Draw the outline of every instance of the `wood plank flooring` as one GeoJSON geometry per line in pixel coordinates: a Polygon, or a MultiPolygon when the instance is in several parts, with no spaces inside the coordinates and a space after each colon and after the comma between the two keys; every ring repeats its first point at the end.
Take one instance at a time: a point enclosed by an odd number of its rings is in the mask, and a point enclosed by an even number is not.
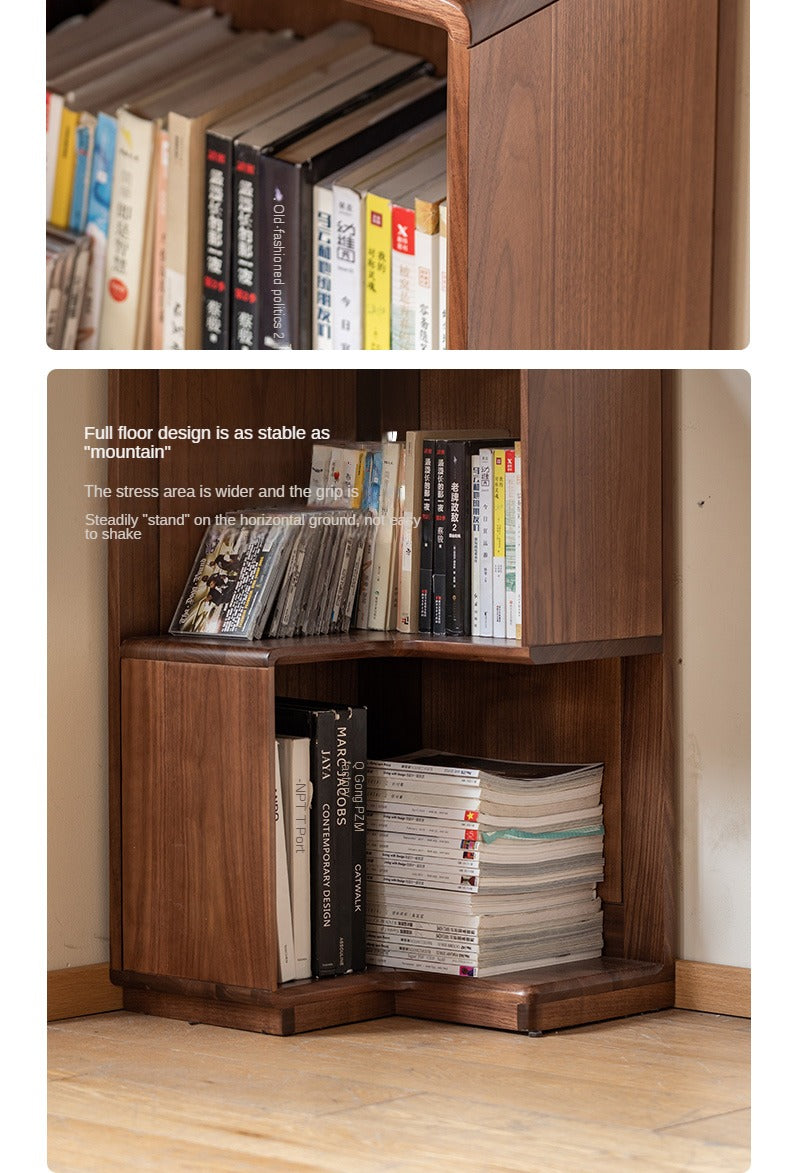
{"type": "Polygon", "coordinates": [[[49,1026],[49,1166],[56,1173],[112,1173],[135,1170],[199,1173],[249,1173],[261,1170],[416,1173],[423,1170],[530,1171],[537,1173],[611,1173],[625,1170],[741,1173],[749,1167],[749,1023],[745,1020],[674,1010],[553,1033],[537,1038],[401,1018],[385,1019],[286,1039],[118,1012],[56,1023],[49,1026]]]}

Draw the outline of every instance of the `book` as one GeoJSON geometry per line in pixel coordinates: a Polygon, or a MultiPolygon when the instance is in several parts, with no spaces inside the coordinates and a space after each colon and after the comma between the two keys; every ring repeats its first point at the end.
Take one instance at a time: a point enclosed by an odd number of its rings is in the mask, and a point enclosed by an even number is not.
{"type": "Polygon", "coordinates": [[[505,618],[506,638],[515,639],[517,630],[516,605],[517,576],[516,571],[517,561],[520,557],[520,544],[517,533],[517,497],[520,493],[520,486],[517,480],[516,467],[515,448],[508,447],[505,451],[505,618]]]}
{"type": "Polygon", "coordinates": [[[492,450],[493,469],[493,529],[492,562],[493,626],[493,637],[506,638],[506,599],[505,576],[506,550],[505,531],[506,515],[505,492],[505,449],[498,448],[492,450]]]}
{"type": "Polygon", "coordinates": [[[431,200],[424,195],[415,199],[415,228],[414,261],[416,272],[416,330],[415,348],[419,350],[439,350],[439,245],[440,209],[445,199],[431,200]]]}
{"type": "Polygon", "coordinates": [[[515,542],[516,546],[515,569],[515,638],[520,641],[522,637],[523,578],[522,495],[521,441],[515,441],[515,542]]]}
{"type": "Polygon", "coordinates": [[[494,505],[493,490],[494,478],[493,451],[487,448],[480,451],[480,551],[479,560],[480,602],[480,630],[474,634],[492,637],[494,633],[493,558],[494,526],[494,505]]]}
{"type": "Polygon", "coordinates": [[[353,966],[352,931],[354,912],[354,879],[352,869],[352,827],[350,819],[350,801],[352,793],[349,736],[355,724],[365,727],[366,716],[364,708],[277,697],[275,706],[277,732],[310,738],[313,799],[311,811],[311,907],[313,943],[312,974],[317,977],[335,976],[351,971],[353,966]]]}
{"type": "Polygon", "coordinates": [[[167,118],[171,146],[168,192],[164,338],[164,348],[196,348],[200,347],[202,307],[201,271],[205,254],[203,209],[205,198],[205,134],[208,126],[306,74],[359,44],[359,27],[349,22],[340,22],[299,42],[273,36],[264,55],[266,69],[261,68],[262,61],[240,70],[233,76],[224,76],[195,100],[172,98],[167,118]]]}
{"type": "Polygon", "coordinates": [[[311,956],[310,883],[310,812],[312,800],[312,788],[310,778],[310,740],[305,737],[281,735],[276,738],[285,814],[286,848],[294,944],[294,965],[296,978],[308,978],[312,975],[311,956]]]}
{"type": "Polygon", "coordinates": [[[443,350],[447,348],[447,202],[440,204],[439,213],[439,244],[438,248],[439,264],[439,285],[438,300],[439,304],[438,347],[443,350]]]}
{"type": "Polygon", "coordinates": [[[80,118],[80,112],[64,106],[61,114],[54,182],[50,215],[50,222],[57,228],[66,229],[69,221],[74,175],[76,164],[76,133],[80,118]]]}
{"type": "Polygon", "coordinates": [[[206,531],[169,629],[172,634],[194,636],[222,636],[226,638],[251,640],[259,634],[273,604],[272,594],[281,580],[292,533],[289,528],[263,524],[212,525],[206,531]]]}
{"type": "Polygon", "coordinates": [[[68,225],[71,231],[80,234],[85,232],[95,135],[97,121],[96,117],[86,112],[81,115],[75,134],[75,146],[76,158],[68,225]]]}
{"type": "Polygon", "coordinates": [[[431,584],[431,633],[437,635],[446,635],[447,532],[447,497],[448,481],[447,442],[438,438],[434,444],[433,475],[433,542],[431,584]]]}
{"type": "Polygon", "coordinates": [[[364,349],[391,349],[392,308],[392,208],[418,185],[432,179],[444,166],[445,146],[442,140],[422,158],[406,160],[403,167],[387,178],[379,178],[365,196],[365,289],[364,312],[364,349]]]}
{"type": "Polygon", "coordinates": [[[204,349],[227,349],[230,345],[234,198],[234,157],[242,164],[240,182],[244,201],[251,201],[252,212],[244,227],[243,256],[245,263],[239,270],[237,289],[251,288],[259,282],[255,271],[254,235],[256,228],[255,208],[260,205],[256,152],[275,148],[306,125],[313,126],[341,111],[353,90],[348,80],[373,63],[384,59],[389,51],[364,42],[364,34],[361,30],[361,46],[299,79],[208,128],[206,136],[206,216],[207,230],[204,281],[204,349]],[[246,285],[241,280],[249,275],[246,285]]]}
{"type": "Polygon", "coordinates": [[[85,349],[95,349],[98,344],[104,291],[104,280],[116,143],[117,122],[115,118],[100,112],[97,117],[85,231],[91,242],[91,259],[83,318],[80,330],[79,347],[85,349]]]}
{"type": "Polygon", "coordinates": [[[390,608],[390,590],[397,502],[398,474],[402,445],[399,441],[382,443],[382,466],[379,511],[372,562],[370,593],[370,607],[366,625],[371,630],[387,630],[389,626],[390,608]]]}
{"type": "Polygon", "coordinates": [[[365,285],[365,199],[371,184],[384,181],[388,176],[401,169],[406,158],[415,161],[423,157],[444,137],[446,130],[446,115],[440,114],[413,130],[376,149],[356,164],[334,175],[331,180],[333,205],[332,300],[332,326],[333,348],[345,350],[362,348],[364,339],[365,285]]]}
{"type": "Polygon", "coordinates": [[[278,979],[281,984],[297,977],[294,952],[293,918],[292,914],[286,843],[282,780],[279,756],[275,747],[274,759],[275,771],[274,817],[275,821],[276,889],[276,914],[278,941],[278,979]]]}
{"type": "Polygon", "coordinates": [[[261,158],[263,207],[269,226],[264,244],[271,245],[272,269],[264,282],[262,342],[266,348],[309,348],[311,343],[313,285],[311,263],[313,216],[313,187],[321,179],[434,115],[445,103],[445,84],[424,76],[428,64],[408,54],[392,54],[379,66],[356,76],[359,83],[369,73],[370,83],[366,102],[280,151],[261,158]],[[382,79],[373,87],[376,76],[382,79]]]}
{"type": "MultiPolygon", "coordinates": [[[[417,259],[417,208],[421,208],[421,222],[431,215],[424,210],[436,206],[438,227],[438,200],[446,191],[446,173],[444,169],[431,180],[426,181],[399,198],[392,208],[392,293],[391,348],[402,350],[426,349],[418,345],[418,323],[419,281],[425,287],[429,284],[430,272],[426,269],[424,255],[419,271],[417,259]]],[[[428,302],[422,302],[423,332],[428,331],[427,318],[429,311],[428,302]]]]}
{"type": "Polygon", "coordinates": [[[435,439],[425,438],[422,444],[421,483],[420,569],[418,582],[419,596],[418,629],[420,633],[430,633],[432,629],[432,591],[434,538],[435,488],[434,466],[435,456],[435,439]]]}

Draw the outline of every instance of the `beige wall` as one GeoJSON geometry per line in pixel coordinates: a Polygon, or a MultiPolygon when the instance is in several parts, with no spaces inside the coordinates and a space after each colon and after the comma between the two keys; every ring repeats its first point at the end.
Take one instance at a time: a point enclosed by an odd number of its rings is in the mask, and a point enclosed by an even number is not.
{"type": "Polygon", "coordinates": [[[106,414],[106,372],[58,372],[50,376],[48,428],[48,638],[49,642],[48,729],[49,782],[48,807],[48,968],[56,969],[108,960],[108,884],[106,666],[106,550],[102,542],[90,543],[83,538],[83,518],[87,505],[83,483],[104,481],[107,473],[84,455],[82,428],[86,423],[101,422],[106,414]]]}
{"type": "Polygon", "coordinates": [[[678,553],[677,612],[679,621],[678,708],[680,892],[680,928],[679,955],[685,959],[737,966],[749,965],[750,664],[750,380],[745,372],[685,372],[681,374],[677,434],[679,478],[678,493],[678,553]]]}
{"type": "MultiPolygon", "coordinates": [[[[680,957],[741,967],[749,963],[749,380],[742,372],[686,372],[680,376],[680,406],[676,435],[679,469],[678,506],[679,726],[680,957]]],[[[81,519],[86,509],[83,482],[101,478],[82,456],[81,427],[103,419],[106,386],[103,374],[59,372],[51,377],[49,432],[50,551],[49,622],[50,635],[49,968],[107,961],[107,872],[105,596],[106,551],[83,540],[81,519]]]]}

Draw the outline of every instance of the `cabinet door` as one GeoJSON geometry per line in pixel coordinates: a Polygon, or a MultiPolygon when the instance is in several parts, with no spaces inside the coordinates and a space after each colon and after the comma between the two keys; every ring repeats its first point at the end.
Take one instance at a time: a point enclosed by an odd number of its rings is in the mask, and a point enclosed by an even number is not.
{"type": "Polygon", "coordinates": [[[128,971],[272,990],[277,985],[277,944],[274,887],[274,768],[273,673],[264,669],[128,659],[122,663],[122,967],[128,971]]]}

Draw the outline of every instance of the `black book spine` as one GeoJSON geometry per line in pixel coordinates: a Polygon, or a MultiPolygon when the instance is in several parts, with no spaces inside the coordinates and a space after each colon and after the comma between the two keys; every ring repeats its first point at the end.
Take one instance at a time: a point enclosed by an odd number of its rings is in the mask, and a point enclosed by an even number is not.
{"type": "Polygon", "coordinates": [[[231,239],[233,228],[233,142],[208,131],[206,137],[206,221],[203,290],[203,349],[210,350],[228,349],[230,336],[231,239]]]}
{"type": "Polygon", "coordinates": [[[293,706],[278,699],[276,706],[276,727],[278,732],[311,737],[311,777],[313,796],[310,818],[311,834],[310,854],[311,900],[312,972],[315,977],[337,976],[345,971],[341,966],[339,898],[339,864],[335,817],[338,789],[336,776],[337,756],[337,725],[334,710],[315,710],[293,706]]]}
{"type": "Polygon", "coordinates": [[[434,440],[424,440],[422,448],[422,480],[420,568],[419,593],[419,632],[424,633],[431,633],[432,572],[433,568],[434,489],[434,440]]]}
{"type": "Polygon", "coordinates": [[[436,440],[435,445],[435,469],[434,473],[435,487],[433,547],[432,600],[432,611],[431,628],[433,634],[442,635],[446,634],[446,576],[447,554],[447,445],[445,441],[436,440]]]}
{"type": "Polygon", "coordinates": [[[351,969],[356,972],[364,970],[366,954],[366,835],[367,771],[367,710],[363,707],[354,707],[351,712],[349,747],[351,774],[352,880],[352,906],[351,969]]]}
{"type": "Polygon", "coordinates": [[[471,634],[470,591],[470,574],[471,570],[469,554],[470,536],[470,455],[471,447],[466,441],[449,441],[447,447],[447,568],[446,591],[446,634],[460,635],[471,634]]]}
{"type": "Polygon", "coordinates": [[[232,233],[232,288],[230,349],[260,349],[258,325],[260,293],[260,270],[258,228],[255,215],[259,197],[256,163],[257,150],[244,144],[237,144],[234,151],[232,233]]]}
{"type": "Polygon", "coordinates": [[[352,759],[351,732],[353,720],[353,708],[340,709],[336,715],[335,793],[334,818],[334,830],[336,845],[335,857],[336,863],[332,899],[338,930],[338,951],[339,973],[351,972],[352,965],[353,884],[352,843],[352,759]]]}
{"type": "Polygon", "coordinates": [[[262,254],[263,258],[260,307],[260,338],[263,349],[294,349],[299,345],[300,264],[299,243],[300,236],[301,168],[271,155],[261,155],[259,167],[261,201],[260,205],[259,226],[263,244],[262,254]]]}

